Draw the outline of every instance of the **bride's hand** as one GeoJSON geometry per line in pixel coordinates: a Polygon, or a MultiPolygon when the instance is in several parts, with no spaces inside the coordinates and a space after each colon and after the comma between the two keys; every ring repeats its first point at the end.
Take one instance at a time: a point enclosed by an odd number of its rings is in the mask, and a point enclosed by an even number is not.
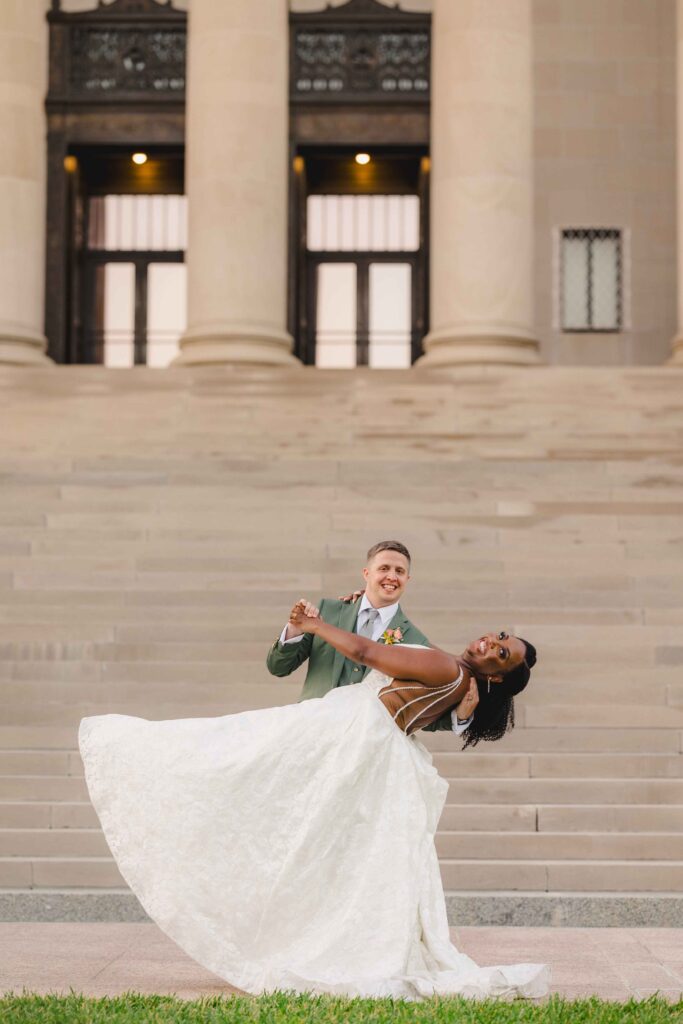
{"type": "Polygon", "coordinates": [[[306,633],[315,633],[321,621],[319,609],[311,603],[304,599],[302,599],[295,604],[290,612],[289,621],[295,627],[306,633]]]}

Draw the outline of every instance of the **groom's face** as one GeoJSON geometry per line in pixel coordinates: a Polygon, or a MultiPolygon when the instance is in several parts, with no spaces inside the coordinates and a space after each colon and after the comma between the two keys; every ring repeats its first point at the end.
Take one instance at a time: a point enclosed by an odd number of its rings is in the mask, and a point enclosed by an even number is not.
{"type": "Polygon", "coordinates": [[[410,578],[410,565],[405,556],[398,552],[389,550],[384,550],[377,553],[363,570],[363,574],[366,584],[366,595],[373,606],[377,608],[391,605],[398,602],[410,578]]]}

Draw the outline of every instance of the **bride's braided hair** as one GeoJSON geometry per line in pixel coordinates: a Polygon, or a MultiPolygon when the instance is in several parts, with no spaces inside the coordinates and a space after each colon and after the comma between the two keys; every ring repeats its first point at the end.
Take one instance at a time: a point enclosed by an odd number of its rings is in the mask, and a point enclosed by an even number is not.
{"type": "Polygon", "coordinates": [[[537,653],[535,647],[528,641],[519,638],[525,646],[526,652],[524,661],[505,675],[502,682],[494,684],[489,688],[486,681],[477,679],[479,702],[475,710],[473,720],[465,733],[465,741],[462,749],[473,746],[482,740],[493,741],[500,739],[505,733],[513,728],[515,723],[514,710],[514,696],[525,688],[531,675],[531,669],[536,663],[537,653]]]}

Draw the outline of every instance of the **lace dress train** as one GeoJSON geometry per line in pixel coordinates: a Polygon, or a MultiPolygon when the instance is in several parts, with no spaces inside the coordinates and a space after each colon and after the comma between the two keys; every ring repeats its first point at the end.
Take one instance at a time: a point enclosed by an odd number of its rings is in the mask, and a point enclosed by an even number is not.
{"type": "Polygon", "coordinates": [[[548,990],[548,968],[535,964],[481,968],[451,944],[434,837],[448,788],[420,740],[401,733],[377,696],[387,677],[372,671],[363,682],[302,703],[220,717],[157,721],[116,714],[84,718],[80,724],[79,741],[90,796],[120,872],[152,920],[195,960],[231,984],[252,994],[275,990],[418,999],[437,994],[540,997],[548,990]]]}

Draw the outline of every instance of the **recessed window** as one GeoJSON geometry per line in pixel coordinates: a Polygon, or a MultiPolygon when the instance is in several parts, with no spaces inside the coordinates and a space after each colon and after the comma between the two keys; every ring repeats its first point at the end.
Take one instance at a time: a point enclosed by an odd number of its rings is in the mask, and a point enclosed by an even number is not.
{"type": "Polygon", "coordinates": [[[184,251],[187,246],[187,196],[171,194],[141,194],[92,196],[89,201],[88,236],[88,248],[92,250],[121,251],[184,251]]]}
{"type": "Polygon", "coordinates": [[[307,200],[307,247],[309,251],[417,251],[419,247],[419,198],[415,195],[392,194],[388,195],[365,194],[361,195],[310,195],[307,200]]]}
{"type": "Polygon", "coordinates": [[[623,325],[623,247],[621,229],[593,228],[562,229],[560,241],[560,325],[563,332],[619,332],[623,325]]]}

